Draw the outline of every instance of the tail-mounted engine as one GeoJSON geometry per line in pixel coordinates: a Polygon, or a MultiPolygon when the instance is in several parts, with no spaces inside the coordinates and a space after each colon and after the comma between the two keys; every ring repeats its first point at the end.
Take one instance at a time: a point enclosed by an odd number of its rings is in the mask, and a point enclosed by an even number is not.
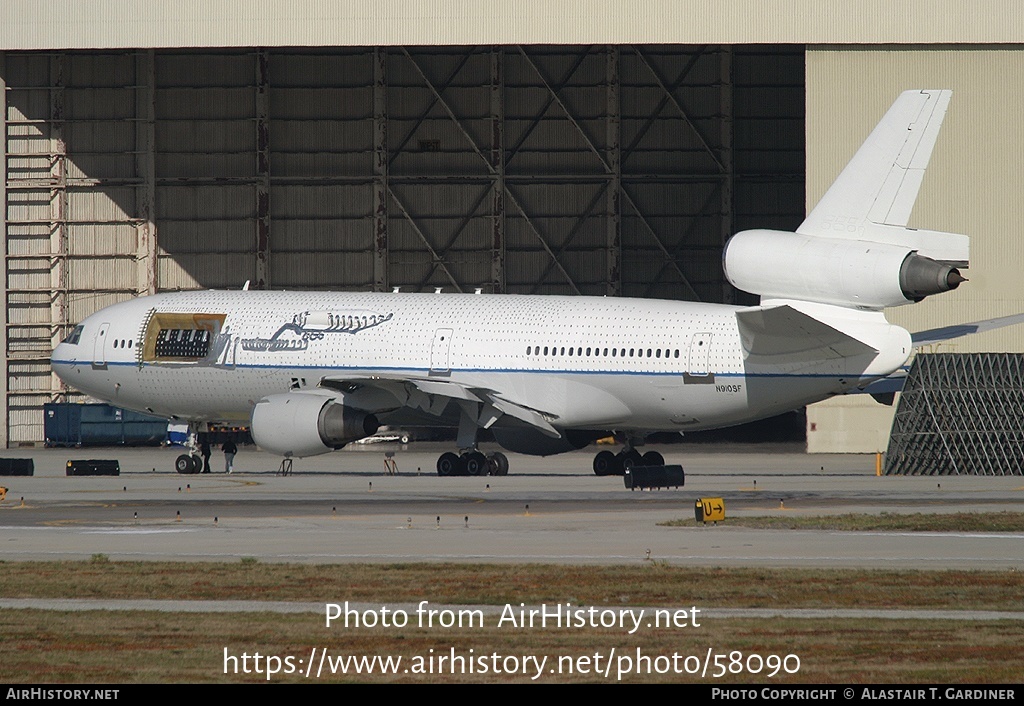
{"type": "Polygon", "coordinates": [[[957,267],[919,255],[917,251],[901,245],[764,230],[740,232],[731,238],[723,252],[723,265],[727,279],[738,289],[760,295],[765,299],[791,299],[870,309],[878,309],[920,301],[926,297],[954,289],[964,280],[957,267]]]}
{"type": "Polygon", "coordinates": [[[304,457],[321,454],[340,448],[347,443],[374,434],[380,425],[374,415],[347,408],[334,397],[311,392],[271,394],[260,400],[254,407],[251,418],[251,433],[254,440],[263,450],[289,457],[304,457]]]}

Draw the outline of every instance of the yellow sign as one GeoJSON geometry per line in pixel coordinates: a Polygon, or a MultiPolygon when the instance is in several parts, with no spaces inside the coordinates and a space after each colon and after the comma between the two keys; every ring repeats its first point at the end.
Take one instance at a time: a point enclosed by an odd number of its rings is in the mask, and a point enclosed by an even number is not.
{"type": "Polygon", "coordinates": [[[711,521],[716,522],[725,519],[725,504],[723,498],[697,498],[695,505],[695,517],[697,522],[706,522],[711,521]]]}
{"type": "Polygon", "coordinates": [[[7,491],[8,491],[8,488],[1,486],[0,487],[0,502],[3,502],[5,500],[7,491]]]}

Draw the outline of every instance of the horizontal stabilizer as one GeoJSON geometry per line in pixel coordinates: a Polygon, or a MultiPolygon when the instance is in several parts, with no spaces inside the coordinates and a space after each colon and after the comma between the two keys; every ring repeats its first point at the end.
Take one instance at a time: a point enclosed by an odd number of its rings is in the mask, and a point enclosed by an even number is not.
{"type": "Polygon", "coordinates": [[[958,267],[968,267],[970,259],[970,243],[967,235],[919,229],[914,229],[869,223],[858,237],[872,242],[903,246],[922,256],[958,267]]]}
{"type": "Polygon", "coordinates": [[[975,322],[948,326],[924,331],[912,334],[913,345],[917,347],[940,342],[964,336],[993,330],[1008,326],[1024,323],[1024,313],[975,322]]]}
{"type": "Polygon", "coordinates": [[[799,311],[788,305],[768,307],[759,307],[738,311],[736,316],[744,349],[752,356],[791,356],[806,353],[815,359],[828,358],[843,358],[878,352],[875,348],[821,321],[799,311]]]}
{"type": "MultiPolygon", "coordinates": [[[[1024,313],[975,322],[932,329],[912,334],[912,343],[916,347],[942,342],[960,337],[1013,325],[1024,323],[1024,313]]],[[[850,390],[848,394],[857,394],[864,393],[872,395],[876,399],[902,390],[908,374],[908,368],[902,367],[886,377],[875,381],[863,388],[850,390]]]]}
{"type": "Polygon", "coordinates": [[[849,394],[869,394],[879,403],[888,405],[889,403],[882,400],[902,390],[908,374],[908,368],[902,367],[888,376],[874,381],[862,388],[853,388],[846,393],[849,394]]]}

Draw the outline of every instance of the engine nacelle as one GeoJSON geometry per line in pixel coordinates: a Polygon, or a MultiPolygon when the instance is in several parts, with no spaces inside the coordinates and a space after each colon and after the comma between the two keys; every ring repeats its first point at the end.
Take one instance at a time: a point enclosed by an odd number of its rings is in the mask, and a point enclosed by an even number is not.
{"type": "Polygon", "coordinates": [[[727,279],[737,288],[770,299],[792,299],[863,308],[876,309],[919,301],[927,296],[955,289],[964,279],[955,267],[920,255],[905,246],[865,241],[820,237],[777,231],[754,230],[738,233],[729,240],[723,252],[723,265],[727,279]]]}
{"type": "Polygon", "coordinates": [[[315,393],[283,393],[265,397],[256,404],[251,415],[251,433],[254,440],[260,447],[270,452],[288,457],[303,457],[321,454],[340,448],[349,442],[374,434],[380,425],[374,415],[347,408],[332,397],[315,393]]]}
{"type": "Polygon", "coordinates": [[[530,455],[543,456],[553,455],[583,448],[592,441],[605,435],[605,432],[596,432],[572,430],[563,431],[561,438],[552,438],[535,429],[527,428],[505,428],[491,427],[496,442],[508,451],[530,455]]]}

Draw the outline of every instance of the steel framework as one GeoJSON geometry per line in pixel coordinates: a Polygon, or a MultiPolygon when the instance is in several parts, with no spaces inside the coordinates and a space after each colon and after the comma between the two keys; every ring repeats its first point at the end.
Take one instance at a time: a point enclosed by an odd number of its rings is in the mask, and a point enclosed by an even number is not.
{"type": "Polygon", "coordinates": [[[1024,354],[997,353],[949,354],[921,354],[916,357],[900,398],[893,424],[885,464],[886,474],[921,475],[1024,475],[1024,354]]]}

